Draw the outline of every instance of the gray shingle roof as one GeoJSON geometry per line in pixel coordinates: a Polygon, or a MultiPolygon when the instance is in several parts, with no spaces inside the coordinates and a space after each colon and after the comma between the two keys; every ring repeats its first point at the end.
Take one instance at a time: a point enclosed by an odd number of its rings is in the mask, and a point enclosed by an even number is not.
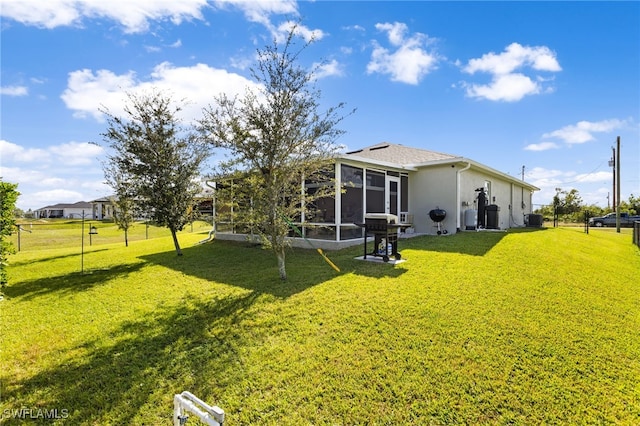
{"type": "Polygon", "coordinates": [[[398,144],[384,142],[358,150],[345,153],[347,156],[352,155],[373,160],[387,162],[405,166],[418,164],[432,161],[445,160],[449,160],[460,157],[452,155],[438,152],[415,148],[408,147],[398,144]]]}
{"type": "Polygon", "coordinates": [[[38,209],[36,210],[59,210],[67,208],[80,208],[91,209],[92,207],[91,203],[83,201],[79,201],[81,202],[71,203],[61,203],[53,205],[46,206],[38,209]]]}

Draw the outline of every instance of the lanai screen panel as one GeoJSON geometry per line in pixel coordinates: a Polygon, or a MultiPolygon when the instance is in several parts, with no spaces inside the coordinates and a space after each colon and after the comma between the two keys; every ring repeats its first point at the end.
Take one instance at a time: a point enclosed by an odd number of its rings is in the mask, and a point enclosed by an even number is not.
{"type": "Polygon", "coordinates": [[[364,214],[362,209],[363,203],[363,169],[347,165],[341,165],[341,179],[344,187],[344,191],[341,195],[341,223],[358,223],[363,221],[364,214]]]}

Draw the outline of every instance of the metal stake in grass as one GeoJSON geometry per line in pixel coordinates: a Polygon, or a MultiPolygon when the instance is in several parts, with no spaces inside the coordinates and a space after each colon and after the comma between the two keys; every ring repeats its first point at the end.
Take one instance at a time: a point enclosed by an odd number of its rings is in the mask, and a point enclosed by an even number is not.
{"type": "Polygon", "coordinates": [[[322,249],[314,247],[312,243],[304,236],[300,230],[293,222],[283,215],[282,216],[283,220],[293,229],[295,233],[301,237],[311,248],[316,250],[323,258],[335,271],[340,272],[340,269],[323,253],[322,249]]]}

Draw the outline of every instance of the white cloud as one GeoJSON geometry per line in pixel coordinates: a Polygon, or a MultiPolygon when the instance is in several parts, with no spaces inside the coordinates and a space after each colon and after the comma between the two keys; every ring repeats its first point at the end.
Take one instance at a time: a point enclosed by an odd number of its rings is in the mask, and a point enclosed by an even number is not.
{"type": "Polygon", "coordinates": [[[347,30],[352,30],[361,32],[365,32],[365,28],[359,25],[355,24],[356,25],[347,26],[343,26],[342,29],[347,30]]]}
{"type": "Polygon", "coordinates": [[[312,66],[314,76],[316,79],[320,79],[331,76],[339,76],[343,75],[343,70],[341,65],[334,59],[330,61],[325,63],[314,63],[312,66]]]}
{"type": "MultiPolygon", "coordinates": [[[[203,10],[212,6],[222,10],[232,8],[240,10],[248,21],[259,23],[266,27],[277,41],[282,41],[292,25],[289,21],[277,26],[271,23],[272,15],[288,15],[292,17],[298,17],[298,9],[296,0],[277,0],[271,1],[257,0],[155,0],[110,2],[103,0],[3,0],[0,14],[5,20],[10,19],[25,25],[49,29],[64,26],[82,27],[86,20],[99,18],[114,21],[121,25],[125,33],[140,33],[149,31],[150,23],[169,20],[175,25],[180,25],[183,21],[204,20],[203,10]]],[[[320,29],[312,30],[302,25],[297,25],[296,34],[308,41],[312,37],[319,39],[325,35],[320,29]]]]}
{"type": "Polygon", "coordinates": [[[204,64],[199,64],[189,67],[176,67],[166,61],[155,67],[149,78],[144,81],[139,80],[133,71],[119,76],[108,70],[99,70],[95,72],[85,69],[70,73],[67,88],[61,96],[68,108],[74,110],[77,117],[86,117],[90,116],[99,121],[103,121],[104,117],[100,110],[103,106],[116,116],[122,116],[127,93],[141,93],[150,91],[156,88],[168,93],[176,101],[184,100],[188,102],[183,111],[185,120],[190,121],[200,117],[202,108],[213,102],[214,97],[224,93],[230,96],[242,95],[248,87],[257,88],[256,83],[237,74],[220,69],[212,68],[204,64]]]}
{"type": "Polygon", "coordinates": [[[261,23],[266,26],[271,25],[269,19],[271,15],[289,15],[298,16],[297,2],[294,0],[258,1],[254,0],[215,0],[213,3],[218,7],[223,9],[230,6],[240,9],[248,20],[252,22],[261,23]]]}
{"type": "Polygon", "coordinates": [[[25,86],[2,86],[4,87],[0,87],[0,93],[1,95],[12,96],[24,96],[28,95],[28,88],[25,86]]]}
{"type": "Polygon", "coordinates": [[[57,157],[56,163],[71,166],[82,166],[91,164],[104,153],[104,149],[100,146],[95,144],[84,142],[71,142],[50,147],[49,151],[57,157]]]}
{"type": "Polygon", "coordinates": [[[552,149],[558,149],[559,147],[556,143],[550,142],[542,142],[540,143],[527,145],[524,149],[526,150],[533,151],[544,151],[552,149]]]}
{"type": "Polygon", "coordinates": [[[504,52],[497,54],[493,52],[484,55],[480,58],[469,60],[468,64],[463,69],[463,71],[472,74],[478,71],[501,75],[510,74],[517,70],[527,66],[540,71],[559,72],[561,68],[556,58],[555,53],[545,46],[534,46],[536,47],[523,46],[517,43],[513,43],[506,47],[504,52]]]}
{"type": "Polygon", "coordinates": [[[62,203],[74,203],[80,201],[91,201],[83,198],[83,194],[79,191],[67,189],[50,189],[52,190],[39,191],[35,193],[29,194],[27,202],[32,203],[36,202],[39,208],[50,205],[62,203]]]}
{"type": "Polygon", "coordinates": [[[272,33],[276,40],[280,43],[286,40],[286,38],[291,31],[293,31],[295,35],[300,37],[308,42],[312,40],[318,41],[322,39],[325,35],[323,31],[318,29],[312,30],[305,26],[293,21],[286,21],[278,26],[276,30],[272,29],[272,33]]]}
{"type": "Polygon", "coordinates": [[[32,148],[28,149],[5,140],[0,140],[0,158],[2,158],[2,163],[4,164],[16,162],[17,163],[21,163],[40,162],[48,160],[50,154],[45,150],[32,148]]]}
{"type": "Polygon", "coordinates": [[[607,133],[623,127],[627,124],[627,120],[612,119],[597,122],[581,121],[573,125],[566,126],[548,133],[543,134],[543,138],[556,138],[561,140],[568,144],[580,144],[591,141],[595,139],[594,133],[607,133]]]}
{"type": "Polygon", "coordinates": [[[244,56],[240,55],[235,57],[230,57],[230,65],[234,68],[241,70],[245,70],[250,68],[255,62],[258,56],[254,54],[253,56],[244,56]]]}
{"type": "Polygon", "coordinates": [[[367,74],[378,73],[391,75],[391,80],[416,85],[427,74],[436,68],[439,58],[436,53],[427,51],[426,47],[431,41],[425,34],[415,33],[407,38],[406,34],[409,28],[403,23],[396,22],[392,24],[388,23],[376,24],[376,28],[387,33],[389,43],[396,49],[393,51],[382,46],[375,40],[374,47],[370,61],[367,66],[367,74]]]}
{"type": "Polygon", "coordinates": [[[297,2],[293,0],[257,1],[259,0],[214,0],[213,3],[217,8],[222,9],[234,8],[242,11],[246,19],[252,22],[259,23],[268,29],[274,39],[279,43],[284,41],[292,28],[295,27],[295,34],[309,42],[312,38],[318,41],[326,35],[321,30],[317,29],[312,30],[296,21],[286,21],[277,26],[273,24],[271,20],[273,15],[283,15],[293,17],[299,16],[297,2]]]}
{"type": "Polygon", "coordinates": [[[489,85],[475,85],[477,84],[466,85],[467,91],[467,96],[474,98],[481,98],[496,101],[502,101],[511,102],[518,101],[528,95],[540,93],[540,86],[528,77],[522,74],[514,73],[515,74],[496,75],[489,85]]]}
{"type": "Polygon", "coordinates": [[[156,53],[161,52],[161,48],[157,46],[153,46],[145,45],[143,46],[146,51],[150,53],[156,53]]]}
{"type": "Polygon", "coordinates": [[[19,145],[4,140],[0,140],[0,154],[4,164],[29,164],[31,168],[41,169],[53,166],[57,167],[76,166],[80,166],[92,164],[96,158],[100,156],[104,153],[104,149],[97,145],[85,142],[72,142],[50,146],[45,149],[37,148],[25,148],[19,145]]]}
{"type": "Polygon", "coordinates": [[[27,148],[5,140],[0,140],[0,154],[2,161],[0,168],[0,175],[5,181],[18,183],[18,190],[21,194],[16,205],[25,210],[38,208],[52,203],[71,202],[94,199],[112,192],[104,182],[103,170],[99,162],[104,153],[103,147],[84,142],[72,142],[40,148],[27,148]]]}
{"type": "MultiPolygon", "coordinates": [[[[513,43],[506,47],[504,52],[497,54],[493,52],[485,54],[481,58],[470,59],[466,66],[462,66],[462,71],[469,74],[480,72],[489,73],[493,77],[490,84],[476,84],[463,82],[462,86],[466,88],[467,97],[510,102],[518,101],[529,95],[550,92],[554,89],[544,85],[553,79],[538,75],[534,77],[524,74],[524,69],[529,69],[540,72],[558,72],[562,70],[554,52],[546,46],[523,46],[517,43],[513,43]]],[[[460,62],[455,62],[461,66],[460,62]]]]}
{"type": "Polygon", "coordinates": [[[607,171],[601,171],[597,172],[583,174],[577,174],[573,177],[572,182],[590,183],[601,183],[608,182],[612,180],[612,173],[607,171]]]}
{"type": "Polygon", "coordinates": [[[121,104],[124,97],[124,93],[133,89],[136,84],[135,73],[132,71],[123,75],[117,75],[108,70],[98,70],[95,75],[91,70],[87,69],[70,72],[67,87],[61,96],[67,107],[75,111],[74,116],[79,118],[83,118],[92,115],[96,120],[103,121],[104,119],[103,115],[99,110],[103,105],[110,109],[114,106],[119,106],[116,111],[121,112],[122,110],[121,104]]]}
{"type": "Polygon", "coordinates": [[[110,19],[117,22],[124,27],[124,31],[128,33],[137,33],[147,31],[150,21],[159,21],[167,19],[177,25],[186,20],[203,19],[201,10],[207,6],[207,0],[148,0],[136,2],[121,1],[116,5],[112,2],[93,0],[4,0],[0,12],[3,18],[8,18],[24,24],[50,29],[62,26],[82,26],[83,19],[102,18],[110,19]]]}
{"type": "Polygon", "coordinates": [[[546,169],[541,167],[536,167],[529,170],[526,174],[526,180],[541,189],[533,195],[537,203],[550,204],[556,194],[556,187],[566,191],[573,189],[577,189],[580,195],[583,200],[584,204],[589,205],[593,204],[606,205],[607,194],[609,194],[612,177],[611,172],[607,171],[597,171],[586,173],[579,173],[569,170],[546,169]]]}

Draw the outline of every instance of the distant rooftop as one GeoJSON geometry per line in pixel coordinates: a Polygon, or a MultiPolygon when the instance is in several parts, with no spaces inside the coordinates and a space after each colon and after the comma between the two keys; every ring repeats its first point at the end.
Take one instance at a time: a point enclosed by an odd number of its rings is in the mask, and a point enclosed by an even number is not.
{"type": "Polygon", "coordinates": [[[42,207],[36,210],[57,210],[73,208],[78,208],[91,209],[92,207],[91,203],[83,201],[79,201],[81,202],[71,203],[61,203],[53,205],[42,207]]]}

